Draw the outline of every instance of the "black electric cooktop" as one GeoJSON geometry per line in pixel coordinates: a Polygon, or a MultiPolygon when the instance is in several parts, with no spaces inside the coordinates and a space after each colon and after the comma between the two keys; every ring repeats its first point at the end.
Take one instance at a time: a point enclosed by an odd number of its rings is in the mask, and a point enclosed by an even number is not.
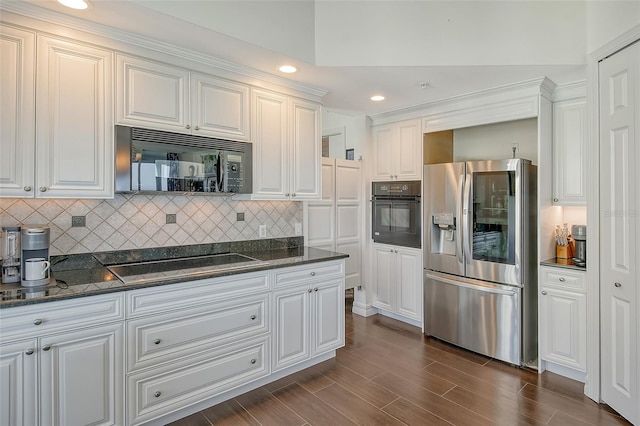
{"type": "Polygon", "coordinates": [[[107,268],[125,284],[136,284],[154,281],[172,280],[176,278],[183,278],[196,277],[214,272],[267,265],[268,263],[251,257],[236,253],[227,253],[223,254],[172,259],[108,266],[107,268]]]}

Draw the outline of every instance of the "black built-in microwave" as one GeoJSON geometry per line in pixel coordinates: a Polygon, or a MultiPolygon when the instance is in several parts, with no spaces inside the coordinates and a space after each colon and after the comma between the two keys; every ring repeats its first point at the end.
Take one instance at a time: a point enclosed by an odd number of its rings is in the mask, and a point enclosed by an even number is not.
{"type": "Polygon", "coordinates": [[[420,208],[421,192],[421,181],[388,181],[386,182],[372,182],[372,238],[374,242],[418,248],[421,248],[421,212],[420,208]]]}

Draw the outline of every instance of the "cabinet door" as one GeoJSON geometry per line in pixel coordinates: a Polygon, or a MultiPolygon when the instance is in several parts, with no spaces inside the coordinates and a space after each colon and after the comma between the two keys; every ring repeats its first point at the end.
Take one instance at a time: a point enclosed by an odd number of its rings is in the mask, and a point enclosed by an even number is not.
{"type": "Polygon", "coordinates": [[[93,47],[47,37],[39,36],[38,43],[37,85],[36,108],[38,112],[36,150],[37,181],[36,196],[43,198],[112,198],[114,193],[113,181],[114,161],[113,147],[112,84],[112,52],[93,47]]]}
{"type": "Polygon", "coordinates": [[[578,99],[556,102],[553,107],[553,203],[559,205],[586,205],[586,176],[585,172],[586,158],[586,99],[578,99]]]}
{"type": "Polygon", "coordinates": [[[394,270],[395,256],[393,248],[389,246],[373,245],[374,255],[373,278],[373,284],[374,288],[373,295],[373,301],[372,305],[378,308],[393,311],[394,301],[394,287],[395,277],[394,270]]]}
{"type": "Polygon", "coordinates": [[[298,287],[293,290],[274,292],[275,322],[273,353],[273,371],[278,370],[308,359],[311,353],[309,345],[310,343],[309,332],[310,310],[309,302],[311,287],[306,286],[302,288],[298,287]]]}
{"type": "Polygon", "coordinates": [[[397,248],[395,263],[395,275],[396,283],[395,302],[396,313],[417,320],[422,320],[422,256],[419,250],[413,251],[413,250],[397,248]]]}
{"type": "Polygon", "coordinates": [[[290,192],[292,199],[299,200],[320,199],[321,159],[321,108],[318,104],[298,99],[291,99],[289,107],[291,117],[290,158],[290,192]]]}
{"type": "Polygon", "coordinates": [[[35,37],[33,33],[10,27],[0,26],[0,90],[0,153],[0,197],[34,197],[35,175],[34,163],[35,147],[35,37]]]}
{"type": "Polygon", "coordinates": [[[392,153],[393,134],[395,133],[390,125],[382,126],[373,129],[373,180],[393,180],[395,170],[393,166],[392,153]]]}
{"type": "Polygon", "coordinates": [[[254,176],[253,187],[253,198],[260,199],[287,199],[289,195],[289,160],[287,126],[287,97],[276,93],[259,90],[252,90],[252,124],[251,131],[253,142],[253,172],[254,176]]]}
{"type": "Polygon", "coordinates": [[[540,297],[540,353],[542,359],[577,369],[581,371],[586,371],[586,295],[543,287],[540,297]]]}
{"type": "Polygon", "coordinates": [[[394,178],[400,180],[417,180],[422,179],[423,162],[422,151],[422,141],[421,121],[419,120],[410,120],[396,124],[397,133],[396,135],[397,139],[391,147],[395,165],[394,178]]]}
{"type": "Polygon", "coordinates": [[[239,141],[250,141],[250,135],[249,110],[250,106],[249,87],[245,85],[202,74],[191,73],[191,110],[193,134],[239,141]]]}
{"type": "Polygon", "coordinates": [[[311,305],[312,309],[311,316],[311,337],[312,345],[311,352],[313,356],[344,346],[344,312],[345,308],[344,279],[333,280],[333,281],[316,285],[313,286],[312,301],[311,305]]]}
{"type": "Polygon", "coordinates": [[[117,78],[116,87],[116,123],[184,133],[191,133],[191,127],[189,109],[189,71],[155,62],[117,54],[116,61],[117,78]]]}
{"type": "Polygon", "coordinates": [[[4,426],[33,425],[37,424],[37,367],[37,343],[36,338],[19,342],[0,345],[0,424],[4,426]]]}
{"type": "Polygon", "coordinates": [[[41,391],[41,425],[116,425],[123,424],[124,375],[123,360],[124,356],[123,325],[119,323],[105,326],[91,328],[80,331],[54,335],[40,339],[41,391]]]}

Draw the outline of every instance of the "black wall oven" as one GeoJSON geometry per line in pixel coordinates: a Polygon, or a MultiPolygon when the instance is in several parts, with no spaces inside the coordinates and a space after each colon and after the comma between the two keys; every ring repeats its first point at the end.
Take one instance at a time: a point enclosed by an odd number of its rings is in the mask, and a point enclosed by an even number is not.
{"type": "Polygon", "coordinates": [[[374,242],[418,248],[421,248],[421,213],[420,209],[421,189],[420,181],[393,181],[389,182],[372,182],[372,237],[374,242]]]}

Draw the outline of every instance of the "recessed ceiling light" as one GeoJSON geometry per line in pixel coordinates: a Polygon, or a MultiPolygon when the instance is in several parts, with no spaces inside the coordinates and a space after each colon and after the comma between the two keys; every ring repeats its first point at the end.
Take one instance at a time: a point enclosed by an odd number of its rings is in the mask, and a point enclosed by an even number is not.
{"type": "Polygon", "coordinates": [[[381,101],[385,99],[385,97],[381,95],[375,95],[370,98],[373,101],[381,101]]]}
{"type": "Polygon", "coordinates": [[[284,73],[295,73],[297,70],[297,68],[291,65],[283,65],[278,68],[279,70],[280,71],[284,73]]]}
{"type": "Polygon", "coordinates": [[[67,7],[75,9],[82,10],[89,8],[89,4],[88,0],[58,0],[59,3],[67,7]]]}

